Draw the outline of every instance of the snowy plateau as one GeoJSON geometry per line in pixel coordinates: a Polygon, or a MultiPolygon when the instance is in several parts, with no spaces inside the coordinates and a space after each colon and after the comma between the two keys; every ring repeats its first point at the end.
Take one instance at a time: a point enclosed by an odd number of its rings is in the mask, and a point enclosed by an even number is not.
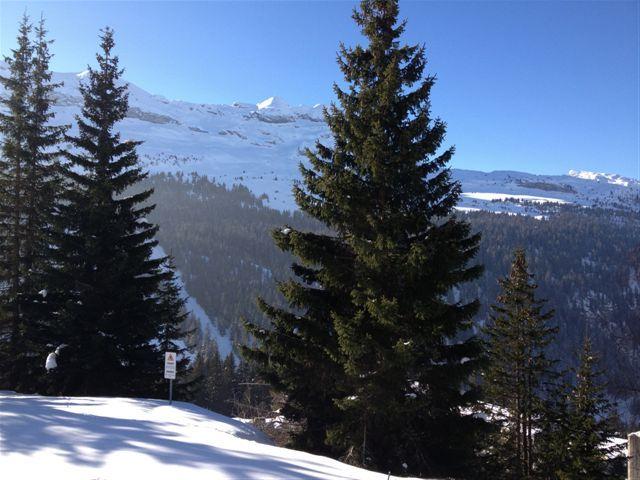
{"type": "Polygon", "coordinates": [[[81,397],[42,397],[0,392],[0,470],[5,480],[124,480],[141,478],[159,480],[385,480],[387,475],[356,468],[328,458],[274,446],[262,433],[242,421],[223,416],[187,403],[140,399],[81,397]]]}
{"type": "MultiPolygon", "coordinates": [[[[194,172],[211,177],[229,186],[235,183],[246,185],[257,195],[265,194],[267,205],[282,210],[296,209],[291,190],[292,183],[299,179],[298,163],[306,161],[300,150],[313,146],[316,141],[331,145],[331,136],[323,116],[323,106],[292,106],[280,97],[271,97],[257,104],[237,102],[231,105],[199,104],[173,100],[152,94],[129,82],[130,107],[127,117],[120,125],[122,138],[145,141],[138,151],[149,172],[194,172]]],[[[639,210],[640,181],[616,175],[572,170],[566,175],[537,175],[512,171],[486,172],[452,169],[453,178],[461,182],[463,193],[458,208],[463,211],[483,210],[540,217],[555,205],[565,204],[639,210]]],[[[56,123],[72,125],[75,117],[80,111],[81,99],[78,87],[87,73],[55,73],[53,80],[64,84],[57,90],[55,103],[56,123]]],[[[6,75],[7,64],[0,62],[0,75],[6,75]]]]}

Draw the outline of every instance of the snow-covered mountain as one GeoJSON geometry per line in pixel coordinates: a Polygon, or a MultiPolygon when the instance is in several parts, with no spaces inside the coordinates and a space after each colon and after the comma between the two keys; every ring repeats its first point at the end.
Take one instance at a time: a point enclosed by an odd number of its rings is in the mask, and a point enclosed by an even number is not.
{"type": "MultiPolygon", "coordinates": [[[[313,146],[316,140],[329,143],[332,139],[323,118],[323,106],[291,106],[281,97],[271,97],[256,104],[238,102],[231,105],[198,104],[167,99],[150,93],[130,83],[130,111],[121,125],[122,137],[145,141],[139,150],[150,171],[179,171],[205,174],[227,184],[242,183],[258,195],[267,194],[270,206],[280,209],[295,209],[291,191],[292,182],[298,178],[298,163],[305,160],[300,152],[303,147],[313,146]]],[[[485,172],[453,169],[453,176],[462,182],[464,194],[459,208],[536,215],[544,214],[548,205],[567,203],[588,206],[599,206],[640,210],[640,181],[613,174],[586,172],[572,170],[566,175],[537,175],[509,171],[485,172]]],[[[81,98],[77,88],[87,72],[77,73],[55,73],[54,81],[64,83],[57,93],[55,109],[58,123],[73,124],[75,115],[79,113],[81,98]]],[[[0,62],[0,74],[6,75],[6,64],[0,62]]]]}
{"type": "Polygon", "coordinates": [[[341,463],[329,458],[274,446],[265,435],[247,423],[220,415],[188,403],[176,402],[170,407],[167,401],[121,398],[77,397],[43,397],[0,392],[0,462],[4,479],[86,480],[91,479],[126,480],[144,478],[159,480],[203,479],[232,480],[248,479],[275,480],[291,479],[308,480],[350,479],[357,480],[384,480],[390,478],[385,474],[372,472],[341,463]]]}
{"type": "Polygon", "coordinates": [[[540,175],[511,171],[496,171],[487,173],[477,171],[454,169],[453,176],[461,182],[463,189],[462,198],[458,208],[465,209],[524,214],[536,216],[546,212],[551,206],[561,204],[571,204],[588,207],[600,207],[636,211],[640,211],[640,181],[613,174],[597,173],[571,170],[567,175],[540,175]]]}

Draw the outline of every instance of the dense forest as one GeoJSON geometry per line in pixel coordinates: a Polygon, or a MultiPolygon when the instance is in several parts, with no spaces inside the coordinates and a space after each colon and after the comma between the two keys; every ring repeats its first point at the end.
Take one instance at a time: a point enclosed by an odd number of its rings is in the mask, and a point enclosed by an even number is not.
{"type": "MultiPolygon", "coordinates": [[[[556,350],[553,354],[569,365],[579,350],[585,333],[589,334],[606,367],[610,392],[620,399],[627,399],[633,413],[640,414],[640,397],[636,400],[639,387],[628,374],[640,360],[639,336],[632,317],[638,312],[638,256],[640,219],[637,214],[564,206],[554,208],[547,219],[480,212],[461,213],[471,222],[474,231],[482,231],[482,239],[476,261],[485,267],[483,277],[459,292],[461,298],[477,295],[481,301],[481,309],[475,320],[479,326],[483,323],[499,290],[497,279],[506,274],[515,248],[522,247],[527,251],[531,267],[539,284],[539,292],[556,310],[555,321],[560,328],[556,350]]],[[[320,224],[298,212],[282,212],[270,208],[243,186],[222,184],[196,174],[184,175],[159,174],[150,176],[140,187],[154,189],[152,201],[157,205],[149,220],[160,225],[158,237],[165,250],[173,255],[189,292],[231,337],[235,343],[242,344],[248,341],[241,319],[246,318],[266,326],[267,322],[256,306],[256,298],[260,296],[272,302],[283,302],[276,290],[277,283],[290,277],[291,257],[275,248],[269,231],[288,225],[302,230],[321,231],[320,224]]]]}
{"type": "Polygon", "coordinates": [[[151,200],[156,204],[156,208],[149,218],[153,221],[161,221],[163,225],[158,234],[158,239],[167,253],[173,256],[185,282],[188,291],[217,322],[222,332],[230,331],[234,342],[244,343],[247,335],[240,322],[241,318],[257,318],[258,312],[254,301],[258,294],[274,302],[278,299],[274,280],[287,278],[291,259],[275,248],[269,234],[271,229],[288,224],[314,231],[320,228],[318,223],[299,213],[281,212],[267,207],[246,188],[238,185],[226,186],[196,174],[186,175],[157,174],[141,183],[140,188],[153,187],[154,194],[151,200]]]}

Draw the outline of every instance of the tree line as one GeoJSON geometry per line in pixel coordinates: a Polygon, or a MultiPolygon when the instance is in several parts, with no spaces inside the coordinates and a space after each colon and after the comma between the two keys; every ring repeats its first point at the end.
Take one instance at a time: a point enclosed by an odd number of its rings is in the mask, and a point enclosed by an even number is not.
{"type": "MultiPolygon", "coordinates": [[[[1,100],[0,127],[0,358],[0,388],[24,392],[95,395],[154,395],[162,386],[163,351],[172,350],[184,357],[181,326],[185,314],[171,258],[154,255],[158,227],[146,219],[155,206],[147,204],[153,190],[143,190],[131,196],[123,192],[145,178],[136,150],[139,142],[121,139],[116,127],[128,110],[127,86],[121,80],[122,71],[115,53],[113,31],[107,28],[102,31],[96,68],[89,67],[87,81],[79,87],[83,100],[81,114],[76,117],[77,135],[71,135],[68,125],[56,125],[52,106],[55,87],[49,67],[51,55],[43,19],[34,28],[26,13],[20,24],[16,47],[7,58],[8,76],[0,77],[5,93],[1,100]],[[58,367],[45,374],[44,359],[55,350],[58,367]]],[[[183,357],[178,366],[184,371],[187,361],[183,357]]]]}
{"type": "MultiPolygon", "coordinates": [[[[472,230],[482,232],[478,253],[473,261],[484,266],[483,276],[465,285],[460,285],[448,294],[448,300],[478,298],[481,306],[473,321],[477,332],[488,317],[491,303],[500,293],[496,279],[508,274],[515,248],[524,247],[531,267],[538,277],[540,294],[554,306],[555,314],[552,322],[559,330],[549,349],[562,368],[573,368],[577,366],[572,352],[580,349],[585,335],[589,336],[607,374],[609,395],[627,404],[627,420],[634,424],[639,412],[638,383],[629,373],[638,367],[638,330],[636,326],[637,298],[634,279],[640,269],[637,254],[639,221],[636,214],[563,205],[546,220],[538,220],[532,217],[499,215],[487,212],[468,212],[461,215],[471,224],[472,230]]],[[[275,281],[290,278],[291,255],[276,248],[267,233],[277,226],[288,225],[297,229],[319,232],[327,230],[319,221],[297,212],[282,212],[267,207],[244,186],[227,185],[197,174],[161,173],[148,176],[137,188],[155,190],[151,200],[157,206],[148,219],[161,227],[157,237],[164,249],[173,255],[188,292],[194,296],[220,328],[238,345],[246,344],[250,338],[242,326],[241,319],[246,318],[266,329],[269,323],[256,308],[255,297],[261,296],[270,303],[284,304],[275,281]]]]}

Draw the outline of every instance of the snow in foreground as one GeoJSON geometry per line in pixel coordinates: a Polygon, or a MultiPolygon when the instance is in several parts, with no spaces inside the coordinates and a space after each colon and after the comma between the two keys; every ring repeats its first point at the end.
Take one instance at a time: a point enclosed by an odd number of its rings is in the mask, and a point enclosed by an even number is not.
{"type": "Polygon", "coordinates": [[[187,403],[176,402],[170,407],[166,401],[122,398],[74,397],[43,397],[0,392],[0,470],[3,478],[62,480],[91,479],[112,480],[142,479],[159,480],[292,479],[385,480],[387,475],[356,468],[325,457],[273,446],[262,433],[248,425],[187,403]]]}

